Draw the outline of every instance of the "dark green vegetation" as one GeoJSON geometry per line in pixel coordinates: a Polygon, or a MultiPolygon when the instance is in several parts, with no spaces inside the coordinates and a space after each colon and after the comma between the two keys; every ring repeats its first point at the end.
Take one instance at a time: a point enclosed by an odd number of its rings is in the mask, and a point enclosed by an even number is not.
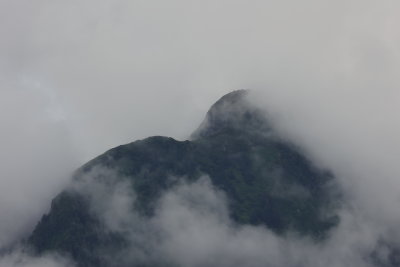
{"type": "MultiPolygon", "coordinates": [[[[142,215],[151,217],[158,199],[164,191],[178,182],[176,178],[194,181],[203,175],[208,175],[215,187],[225,192],[229,202],[229,209],[232,219],[239,224],[263,225],[282,235],[289,231],[309,236],[317,240],[322,239],[338,220],[332,207],[336,205],[332,175],[316,168],[292,145],[274,136],[269,124],[260,111],[246,103],[246,91],[235,91],[219,100],[210,110],[205,121],[193,135],[191,141],[179,141],[165,137],[152,137],[114,148],[83,166],[75,175],[76,180],[97,166],[109,167],[117,171],[119,179],[129,179],[137,195],[134,208],[142,215]]],[[[90,212],[86,196],[76,192],[64,191],[53,200],[50,212],[42,218],[28,241],[38,253],[56,251],[68,254],[82,266],[97,266],[108,265],[103,252],[123,248],[126,242],[121,234],[105,230],[99,219],[90,212]]]]}

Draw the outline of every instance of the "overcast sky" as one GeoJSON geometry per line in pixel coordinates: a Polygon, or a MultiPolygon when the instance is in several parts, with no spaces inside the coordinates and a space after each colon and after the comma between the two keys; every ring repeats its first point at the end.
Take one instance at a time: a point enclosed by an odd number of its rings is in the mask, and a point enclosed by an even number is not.
{"type": "Polygon", "coordinates": [[[360,202],[366,201],[372,207],[370,216],[377,217],[393,225],[399,223],[400,216],[395,208],[400,199],[400,168],[397,163],[400,156],[400,89],[400,49],[399,18],[400,2],[388,0],[306,0],[302,1],[208,0],[201,1],[77,0],[62,1],[46,0],[25,1],[15,0],[0,0],[0,217],[0,246],[31,229],[32,225],[48,207],[50,200],[67,182],[69,172],[91,158],[115,146],[152,135],[166,135],[181,139],[186,139],[202,120],[209,106],[224,94],[236,89],[251,88],[263,92],[256,102],[268,110],[282,134],[300,145],[320,164],[332,168],[360,202]]]}

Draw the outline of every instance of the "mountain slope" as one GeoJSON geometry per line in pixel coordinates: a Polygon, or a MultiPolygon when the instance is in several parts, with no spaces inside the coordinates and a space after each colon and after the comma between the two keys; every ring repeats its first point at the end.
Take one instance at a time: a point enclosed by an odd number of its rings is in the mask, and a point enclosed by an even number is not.
{"type": "MultiPolygon", "coordinates": [[[[114,148],[86,164],[75,173],[74,182],[78,183],[89,173],[97,180],[113,186],[115,176],[118,181],[128,181],[135,198],[133,209],[144,217],[151,218],[162,194],[182,180],[193,182],[206,174],[214,186],[225,193],[228,200],[230,217],[239,224],[263,225],[277,233],[283,235],[289,232],[295,232],[301,235],[307,235],[315,239],[321,239],[338,221],[333,208],[337,203],[334,194],[332,175],[318,169],[292,145],[274,136],[271,126],[261,111],[247,103],[247,91],[242,90],[233,92],[223,97],[212,106],[201,126],[194,132],[190,141],[177,141],[171,138],[156,136],[114,148]],[[112,180],[107,173],[95,172],[98,167],[111,169],[116,173],[112,180]]],[[[94,204],[83,191],[65,190],[53,200],[50,212],[42,218],[29,239],[29,243],[37,253],[56,251],[70,255],[81,266],[112,266],[111,251],[117,251],[128,245],[123,233],[107,229],[90,206],[94,204]]],[[[140,266],[139,262],[132,262],[133,266],[140,266]]]]}

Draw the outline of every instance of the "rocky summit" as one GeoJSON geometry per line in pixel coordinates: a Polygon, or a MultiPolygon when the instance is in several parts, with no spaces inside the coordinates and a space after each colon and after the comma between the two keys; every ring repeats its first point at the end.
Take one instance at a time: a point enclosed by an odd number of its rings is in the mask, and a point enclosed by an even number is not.
{"type": "MultiPolygon", "coordinates": [[[[230,219],[237,225],[263,226],[281,236],[292,234],[308,237],[316,242],[324,239],[332,227],[338,224],[338,216],[334,214],[338,201],[335,186],[335,179],[331,173],[317,168],[301,152],[296,146],[276,135],[271,124],[263,111],[253,106],[248,99],[249,91],[239,90],[225,95],[210,108],[204,121],[188,141],[178,141],[168,137],[155,136],[116,147],[95,158],[77,170],[71,182],[72,186],[59,194],[52,202],[50,211],[40,221],[29,238],[28,243],[36,254],[55,252],[71,257],[80,266],[123,266],[115,261],[115,254],[129,246],[132,251],[144,249],[141,242],[133,244],[122,230],[108,228],[93,206],[102,199],[93,200],[87,190],[76,189],[91,174],[93,180],[102,183],[105,194],[116,191],[106,189],[114,187],[116,183],[126,183],[135,196],[130,211],[134,212],[139,224],[145,218],[152,219],[163,194],[181,182],[193,183],[206,175],[214,187],[226,196],[230,219]]],[[[151,266],[137,257],[136,261],[134,257],[125,265],[134,266],[151,266]]],[[[173,266],[173,264],[152,263],[151,267],[158,265],[173,266]]],[[[135,220],[131,219],[128,224],[135,224],[135,220]]]]}

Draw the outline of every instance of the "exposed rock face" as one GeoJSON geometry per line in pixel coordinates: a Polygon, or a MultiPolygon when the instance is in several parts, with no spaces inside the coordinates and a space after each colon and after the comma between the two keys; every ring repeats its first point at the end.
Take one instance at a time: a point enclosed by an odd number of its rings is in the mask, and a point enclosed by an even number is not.
{"type": "Polygon", "coordinates": [[[195,139],[208,137],[228,131],[237,133],[254,134],[254,133],[261,134],[268,134],[271,130],[269,125],[262,111],[251,105],[248,101],[247,97],[250,91],[246,90],[238,90],[224,96],[213,105],[208,112],[205,119],[197,130],[191,136],[195,139]]]}
{"type": "MultiPolygon", "coordinates": [[[[151,218],[154,212],[154,208],[161,195],[180,180],[193,181],[204,175],[208,175],[214,186],[225,193],[228,199],[230,217],[239,224],[263,225],[279,234],[284,234],[291,231],[320,240],[339,220],[334,214],[336,202],[332,175],[318,169],[291,145],[272,136],[270,125],[261,111],[251,106],[246,99],[248,92],[243,90],[233,92],[223,97],[212,106],[202,124],[194,133],[190,141],[177,141],[171,138],[156,136],[114,148],[91,161],[77,171],[74,180],[76,182],[99,166],[115,170],[119,180],[128,180],[137,197],[133,209],[143,216],[151,218]]],[[[29,242],[38,253],[49,251],[57,251],[68,254],[81,266],[111,266],[107,253],[123,248],[127,242],[122,233],[107,230],[89,206],[93,204],[82,191],[66,190],[53,200],[50,212],[43,217],[30,237],[29,242]]],[[[95,179],[107,182],[107,174],[98,173],[95,179]]]]}

